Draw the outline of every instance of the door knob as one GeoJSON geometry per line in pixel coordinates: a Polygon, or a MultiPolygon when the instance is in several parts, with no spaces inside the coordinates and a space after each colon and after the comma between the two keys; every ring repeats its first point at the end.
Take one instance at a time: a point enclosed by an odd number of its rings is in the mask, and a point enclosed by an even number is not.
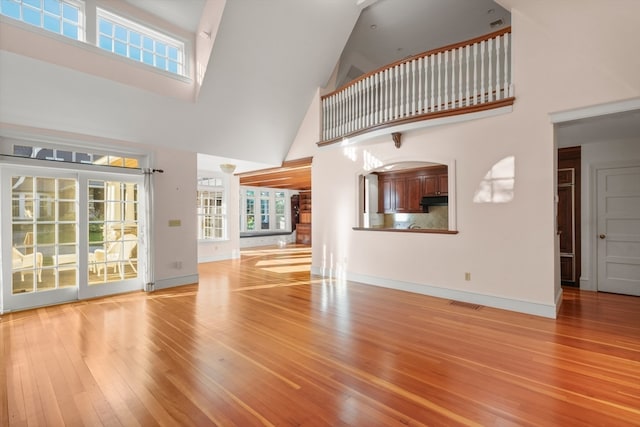
{"type": "Polygon", "coordinates": [[[605,239],[606,235],[604,234],[600,234],[599,237],[601,239],[605,239]]]}

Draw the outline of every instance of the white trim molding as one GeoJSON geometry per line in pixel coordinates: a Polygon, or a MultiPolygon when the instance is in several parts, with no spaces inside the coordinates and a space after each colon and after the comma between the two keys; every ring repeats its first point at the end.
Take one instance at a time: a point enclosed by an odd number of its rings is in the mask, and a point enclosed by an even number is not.
{"type": "Polygon", "coordinates": [[[157,291],[163,289],[171,288],[173,287],[193,284],[197,284],[199,281],[199,274],[192,274],[194,275],[189,275],[169,278],[157,280],[154,284],[153,291],[157,291]]]}
{"type": "Polygon", "coordinates": [[[640,98],[631,98],[631,99],[595,105],[573,109],[549,113],[551,123],[559,123],[583,119],[624,112],[636,110],[640,109],[640,98]]]}
{"type": "MultiPolygon", "coordinates": [[[[445,288],[431,285],[407,282],[365,275],[350,273],[347,272],[345,279],[349,281],[357,282],[362,284],[382,287],[409,292],[440,298],[482,305],[495,308],[555,319],[562,300],[562,288],[556,293],[554,304],[544,304],[540,303],[506,298],[497,296],[480,294],[476,293],[445,288]]],[[[322,268],[311,266],[311,275],[322,276],[322,268]]]]}

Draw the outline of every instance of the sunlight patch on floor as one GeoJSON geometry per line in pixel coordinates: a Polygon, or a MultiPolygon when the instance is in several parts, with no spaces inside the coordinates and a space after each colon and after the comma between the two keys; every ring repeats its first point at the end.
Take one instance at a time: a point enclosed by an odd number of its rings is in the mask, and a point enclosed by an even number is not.
{"type": "Polygon", "coordinates": [[[269,260],[265,260],[257,262],[256,265],[258,267],[264,267],[278,265],[302,264],[311,264],[311,257],[303,257],[293,258],[287,257],[289,258],[282,258],[269,260]]]}
{"type": "Polygon", "coordinates": [[[283,248],[276,247],[272,248],[252,249],[242,249],[240,254],[249,256],[262,255],[274,254],[283,255],[294,255],[298,253],[310,253],[311,249],[309,247],[283,248]]]}
{"type": "Polygon", "coordinates": [[[310,265],[307,263],[304,264],[275,267],[262,268],[263,270],[275,273],[284,274],[282,273],[305,272],[310,272],[310,265]]]}
{"type": "Polygon", "coordinates": [[[231,291],[234,292],[244,291],[251,290],[256,290],[273,288],[284,287],[299,286],[308,285],[316,283],[322,283],[322,279],[315,279],[313,280],[308,280],[293,282],[289,282],[272,284],[268,284],[255,286],[251,286],[234,289],[231,291]]]}

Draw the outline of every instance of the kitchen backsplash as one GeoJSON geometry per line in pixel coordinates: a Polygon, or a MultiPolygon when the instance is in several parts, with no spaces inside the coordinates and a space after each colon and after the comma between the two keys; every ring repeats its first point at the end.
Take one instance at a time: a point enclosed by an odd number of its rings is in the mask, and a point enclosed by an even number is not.
{"type": "Polygon", "coordinates": [[[384,214],[384,228],[410,228],[431,229],[448,229],[448,206],[433,206],[429,208],[429,213],[393,214],[384,214]]]}

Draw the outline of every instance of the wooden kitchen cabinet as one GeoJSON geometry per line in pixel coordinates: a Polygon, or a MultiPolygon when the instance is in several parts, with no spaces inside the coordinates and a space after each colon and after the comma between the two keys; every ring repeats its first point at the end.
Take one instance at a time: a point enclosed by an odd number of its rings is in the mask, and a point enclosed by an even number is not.
{"type": "Polygon", "coordinates": [[[379,178],[378,185],[379,190],[378,205],[378,212],[390,212],[395,206],[395,194],[394,187],[392,190],[392,182],[390,177],[379,178]]]}
{"type": "Polygon", "coordinates": [[[406,178],[407,212],[420,212],[422,209],[420,202],[421,199],[424,194],[425,176],[413,176],[406,178]]]}
{"type": "Polygon", "coordinates": [[[423,196],[445,195],[448,194],[448,181],[447,166],[443,165],[402,171],[378,173],[378,211],[381,213],[418,213],[423,212],[420,202],[423,196]]]}
{"type": "Polygon", "coordinates": [[[439,187],[439,194],[442,195],[447,195],[448,193],[448,174],[447,173],[438,175],[439,187]]]}
{"type": "Polygon", "coordinates": [[[387,176],[380,178],[379,176],[378,184],[379,190],[378,207],[378,211],[387,213],[392,212],[407,212],[409,208],[407,192],[407,179],[403,176],[387,176]]]}
{"type": "Polygon", "coordinates": [[[448,194],[448,173],[440,173],[436,175],[424,176],[423,193],[424,196],[431,196],[444,195],[448,194]]]}
{"type": "Polygon", "coordinates": [[[408,205],[407,190],[406,181],[405,177],[398,177],[393,180],[394,191],[395,195],[395,212],[408,212],[408,205]]]}

